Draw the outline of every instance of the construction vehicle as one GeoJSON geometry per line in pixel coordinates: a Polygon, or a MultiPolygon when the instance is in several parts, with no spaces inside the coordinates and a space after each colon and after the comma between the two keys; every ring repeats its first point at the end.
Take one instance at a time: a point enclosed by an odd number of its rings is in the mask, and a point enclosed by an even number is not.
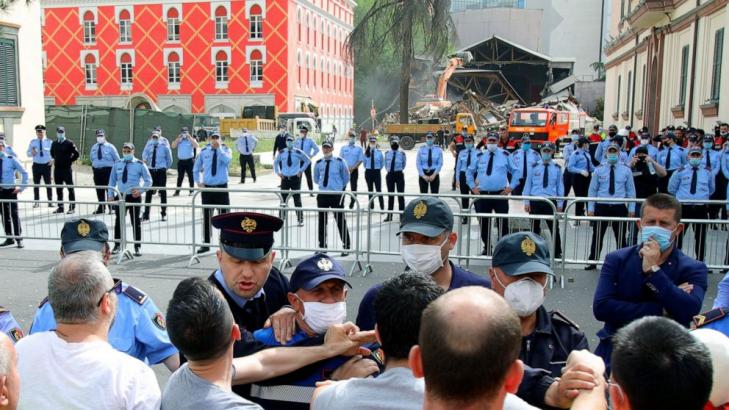
{"type": "Polygon", "coordinates": [[[522,138],[524,134],[530,134],[532,146],[538,149],[544,142],[551,142],[559,146],[562,139],[568,136],[570,128],[570,112],[557,110],[551,108],[533,107],[513,109],[509,117],[508,128],[509,140],[507,149],[513,150],[522,138]]]}

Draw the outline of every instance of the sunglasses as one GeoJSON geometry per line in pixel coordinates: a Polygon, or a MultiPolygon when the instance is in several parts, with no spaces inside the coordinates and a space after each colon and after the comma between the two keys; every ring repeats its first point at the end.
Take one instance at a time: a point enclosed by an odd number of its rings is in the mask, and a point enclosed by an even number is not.
{"type": "Polygon", "coordinates": [[[117,280],[112,287],[108,290],[104,292],[100,298],[97,304],[97,307],[99,307],[105,295],[108,294],[113,291],[117,295],[121,293],[122,291],[122,282],[121,280],[117,280]]]}

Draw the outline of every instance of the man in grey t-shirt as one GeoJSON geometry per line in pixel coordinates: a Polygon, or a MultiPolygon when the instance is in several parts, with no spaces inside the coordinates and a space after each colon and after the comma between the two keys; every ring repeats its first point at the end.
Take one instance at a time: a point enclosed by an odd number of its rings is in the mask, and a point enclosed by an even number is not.
{"type": "Polygon", "coordinates": [[[242,398],[234,393],[208,381],[195,374],[185,362],[170,378],[164,390],[161,408],[162,410],[205,409],[203,408],[220,409],[262,410],[260,406],[242,398]]]}

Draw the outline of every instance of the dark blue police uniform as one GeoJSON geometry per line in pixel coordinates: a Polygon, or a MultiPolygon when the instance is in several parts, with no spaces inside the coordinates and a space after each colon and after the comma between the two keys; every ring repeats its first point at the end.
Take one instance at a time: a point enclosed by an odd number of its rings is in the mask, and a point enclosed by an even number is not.
{"type": "Polygon", "coordinates": [[[577,325],[558,311],[548,311],[542,305],[537,311],[537,322],[533,334],[523,337],[520,355],[520,360],[531,367],[550,371],[553,377],[560,377],[570,351],[577,350],[589,350],[588,340],[584,334],[577,325]]]}

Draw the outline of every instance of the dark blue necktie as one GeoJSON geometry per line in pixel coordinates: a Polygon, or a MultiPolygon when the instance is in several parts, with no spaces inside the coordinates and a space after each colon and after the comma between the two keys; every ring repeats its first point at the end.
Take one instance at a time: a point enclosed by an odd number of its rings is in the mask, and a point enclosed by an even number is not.
{"type": "Polygon", "coordinates": [[[486,172],[487,176],[490,176],[492,172],[493,168],[494,154],[495,153],[491,152],[487,166],[487,168],[486,172]]]}
{"type": "Polygon", "coordinates": [[[41,157],[43,157],[43,145],[42,140],[39,140],[39,152],[40,150],[39,155],[41,157]]]}
{"type": "Polygon", "coordinates": [[[429,169],[432,168],[433,163],[432,152],[432,148],[433,147],[429,148],[428,157],[428,165],[429,169]]]}
{"type": "Polygon", "coordinates": [[[326,160],[326,164],[324,173],[323,186],[326,188],[328,186],[329,176],[330,164],[330,160],[326,160]]]}
{"type": "Polygon", "coordinates": [[[128,177],[128,168],[129,162],[125,162],[122,178],[122,182],[125,184],[127,183],[128,177]]]}
{"type": "Polygon", "coordinates": [[[610,169],[609,184],[609,194],[614,196],[615,192],[615,166],[611,165],[610,169]]]}
{"type": "Polygon", "coordinates": [[[395,164],[397,155],[397,151],[393,151],[392,160],[390,168],[390,172],[394,172],[395,170],[395,164]]]}
{"type": "Polygon", "coordinates": [[[250,153],[249,148],[248,137],[246,136],[244,136],[245,147],[246,155],[250,153]]]}
{"type": "Polygon", "coordinates": [[[103,145],[101,144],[100,143],[98,148],[97,155],[98,160],[102,160],[102,151],[103,145]]]}
{"type": "Polygon", "coordinates": [[[156,167],[156,163],[157,149],[158,148],[156,144],[153,148],[153,150],[151,166],[154,169],[156,167]]]}
{"type": "Polygon", "coordinates": [[[290,148],[288,152],[287,166],[291,167],[292,165],[292,151],[290,148]]]}
{"type": "Polygon", "coordinates": [[[690,188],[690,192],[691,194],[695,194],[697,189],[697,174],[698,168],[693,168],[693,172],[691,182],[690,188]]]}
{"type": "Polygon", "coordinates": [[[544,167],[543,186],[543,188],[547,188],[548,184],[548,178],[549,180],[548,174],[548,170],[549,164],[545,162],[544,167]]]}
{"type": "Polygon", "coordinates": [[[211,168],[211,174],[212,176],[216,176],[217,172],[217,149],[213,149],[212,163],[211,168]]]}

